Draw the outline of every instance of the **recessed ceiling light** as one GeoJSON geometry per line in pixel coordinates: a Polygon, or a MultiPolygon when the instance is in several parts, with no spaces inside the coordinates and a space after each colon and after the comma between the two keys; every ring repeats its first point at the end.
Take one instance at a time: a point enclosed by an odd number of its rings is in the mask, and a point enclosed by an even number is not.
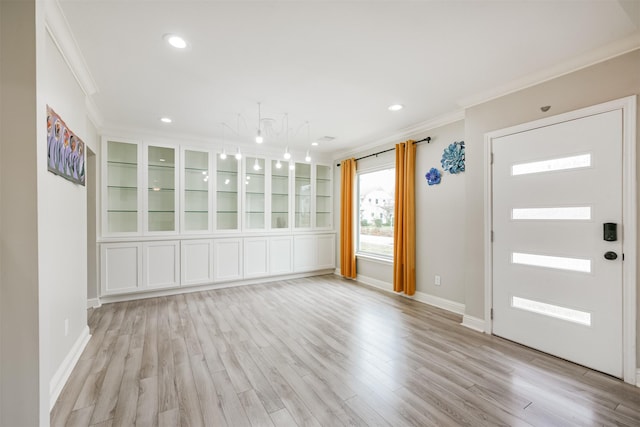
{"type": "Polygon", "coordinates": [[[388,110],[393,111],[398,111],[402,109],[403,107],[403,105],[399,104],[393,104],[388,107],[388,110]]]}
{"type": "Polygon", "coordinates": [[[177,35],[173,34],[168,34],[164,36],[164,37],[167,42],[168,43],[172,46],[178,49],[185,49],[188,45],[186,41],[181,37],[177,35]]]}
{"type": "Polygon", "coordinates": [[[160,120],[164,123],[172,123],[172,119],[167,117],[162,117],[160,120]]]}
{"type": "Polygon", "coordinates": [[[317,141],[315,141],[310,144],[313,146],[318,146],[319,145],[317,141]]]}

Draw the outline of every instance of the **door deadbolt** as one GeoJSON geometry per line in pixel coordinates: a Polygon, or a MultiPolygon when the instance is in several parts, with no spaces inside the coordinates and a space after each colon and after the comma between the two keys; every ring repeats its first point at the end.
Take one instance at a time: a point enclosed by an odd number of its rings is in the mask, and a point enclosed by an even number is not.
{"type": "Polygon", "coordinates": [[[604,258],[608,260],[614,260],[618,257],[616,253],[612,251],[609,251],[604,254],[604,258]]]}

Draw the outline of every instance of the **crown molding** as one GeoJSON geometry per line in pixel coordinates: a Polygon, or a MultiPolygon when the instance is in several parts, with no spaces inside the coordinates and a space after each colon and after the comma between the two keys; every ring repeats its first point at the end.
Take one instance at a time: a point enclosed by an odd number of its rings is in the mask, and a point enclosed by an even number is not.
{"type": "Polygon", "coordinates": [[[92,98],[86,95],[85,100],[85,105],[88,117],[100,134],[104,123],[101,113],[95,104],[92,98]]]}
{"type": "Polygon", "coordinates": [[[338,152],[333,154],[333,160],[340,160],[356,154],[364,152],[368,150],[374,149],[386,144],[399,142],[411,138],[417,138],[426,132],[448,124],[462,120],[466,117],[464,110],[460,109],[419,123],[403,129],[398,132],[376,140],[370,143],[346,150],[338,152]]]}
{"type": "Polygon", "coordinates": [[[98,88],[85,61],[83,56],[73,35],[67,20],[63,13],[57,0],[45,1],[45,26],[47,30],[68,66],[86,96],[90,96],[98,92],[98,88]]]}
{"type": "Polygon", "coordinates": [[[577,56],[541,71],[523,77],[474,95],[462,99],[458,101],[458,106],[465,109],[493,100],[498,98],[548,81],[597,64],[625,54],[640,48],[640,31],[636,31],[632,35],[581,55],[577,56]]]}

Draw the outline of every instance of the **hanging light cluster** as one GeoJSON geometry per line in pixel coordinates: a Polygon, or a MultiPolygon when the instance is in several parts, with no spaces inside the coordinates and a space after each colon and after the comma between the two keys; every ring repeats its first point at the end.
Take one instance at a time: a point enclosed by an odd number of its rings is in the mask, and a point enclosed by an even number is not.
{"type": "MultiPolygon", "coordinates": [[[[285,113],[283,122],[285,137],[285,149],[283,155],[283,159],[288,162],[291,170],[295,170],[295,164],[289,144],[289,126],[288,113],[285,113]]],[[[273,122],[273,119],[263,118],[261,114],[261,103],[258,101],[258,119],[255,140],[256,144],[263,144],[265,141],[265,137],[271,135],[264,129],[264,122],[273,122]]],[[[225,127],[228,127],[239,136],[239,128],[240,114],[238,114],[238,121],[236,131],[226,124],[222,122],[223,131],[222,135],[223,143],[222,151],[219,156],[221,160],[227,159],[227,154],[225,140],[225,127]]],[[[310,137],[310,126],[308,121],[303,124],[307,127],[307,140],[308,146],[317,145],[317,142],[311,144],[310,137]]],[[[307,148],[304,160],[311,163],[311,157],[310,148],[307,148]]],[[[242,157],[242,153],[239,145],[234,156],[239,161],[242,157]]],[[[260,170],[261,168],[256,157],[256,161],[253,166],[254,170],[260,170]]],[[[282,163],[279,158],[274,166],[278,169],[282,168],[282,163]]]]}

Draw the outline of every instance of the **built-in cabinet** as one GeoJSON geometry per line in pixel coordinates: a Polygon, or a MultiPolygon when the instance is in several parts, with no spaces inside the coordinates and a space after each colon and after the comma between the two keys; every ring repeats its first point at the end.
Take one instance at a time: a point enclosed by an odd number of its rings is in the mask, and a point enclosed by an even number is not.
{"type": "Polygon", "coordinates": [[[206,284],[222,283],[266,277],[333,269],[335,265],[335,233],[325,234],[283,235],[229,238],[202,238],[178,240],[155,240],[142,242],[101,243],[101,295],[105,296],[167,289],[206,284]]]}
{"type": "Polygon", "coordinates": [[[104,138],[102,146],[102,236],[100,246],[101,291],[104,296],[236,281],[335,268],[335,238],[332,221],[332,171],[331,166],[298,162],[291,166],[276,159],[248,155],[240,159],[197,147],[124,140],[117,138],[104,138]]]}

